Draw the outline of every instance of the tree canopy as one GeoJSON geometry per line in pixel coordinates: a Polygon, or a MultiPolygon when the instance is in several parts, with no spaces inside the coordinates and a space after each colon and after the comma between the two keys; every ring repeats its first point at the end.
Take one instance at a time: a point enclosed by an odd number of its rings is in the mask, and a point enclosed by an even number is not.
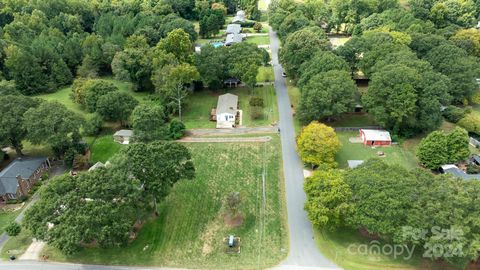
{"type": "Polygon", "coordinates": [[[327,126],[318,122],[314,121],[303,128],[297,139],[297,150],[303,162],[308,164],[320,166],[320,165],[324,165],[328,167],[336,167],[335,156],[336,152],[338,151],[341,145],[333,128],[327,126]]]}

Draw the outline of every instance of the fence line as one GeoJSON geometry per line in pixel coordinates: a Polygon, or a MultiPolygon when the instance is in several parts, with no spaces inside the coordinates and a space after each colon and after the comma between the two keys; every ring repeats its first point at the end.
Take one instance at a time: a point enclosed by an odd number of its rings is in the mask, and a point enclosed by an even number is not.
{"type": "Polygon", "coordinates": [[[361,129],[369,129],[382,130],[383,128],[379,126],[366,126],[364,127],[334,127],[334,130],[337,132],[355,131],[359,131],[361,129]]]}

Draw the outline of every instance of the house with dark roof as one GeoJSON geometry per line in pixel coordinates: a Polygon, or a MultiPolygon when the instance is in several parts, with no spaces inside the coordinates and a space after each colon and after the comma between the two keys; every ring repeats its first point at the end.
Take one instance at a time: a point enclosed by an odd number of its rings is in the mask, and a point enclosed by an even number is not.
{"type": "Polygon", "coordinates": [[[227,34],[240,34],[241,32],[241,25],[239,24],[228,24],[225,32],[227,34]]]}
{"type": "Polygon", "coordinates": [[[9,200],[13,200],[20,199],[26,196],[32,187],[50,167],[50,163],[47,157],[41,157],[27,158],[24,157],[16,159],[0,172],[0,203],[5,203],[9,200]]]}

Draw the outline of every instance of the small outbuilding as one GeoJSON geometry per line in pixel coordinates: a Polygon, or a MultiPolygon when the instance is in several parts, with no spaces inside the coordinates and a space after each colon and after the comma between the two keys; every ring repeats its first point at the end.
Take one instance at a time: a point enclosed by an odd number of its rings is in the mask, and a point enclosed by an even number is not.
{"type": "Polygon", "coordinates": [[[447,164],[441,166],[440,171],[445,174],[449,174],[461,179],[466,180],[480,180],[480,174],[468,174],[453,164],[447,164]]]}
{"type": "Polygon", "coordinates": [[[232,87],[236,87],[240,85],[241,81],[237,78],[229,78],[224,80],[224,86],[232,88],[232,87]]]}
{"type": "Polygon", "coordinates": [[[375,146],[390,146],[391,144],[391,137],[389,132],[384,130],[362,129],[360,129],[360,136],[362,139],[364,145],[375,146]]]}
{"type": "Polygon", "coordinates": [[[121,144],[129,144],[133,136],[133,131],[131,130],[122,129],[124,130],[119,130],[113,135],[114,141],[115,141],[121,144]]]}
{"type": "Polygon", "coordinates": [[[348,163],[348,167],[351,169],[353,169],[359,166],[365,162],[362,160],[348,160],[347,163],[348,163]]]}
{"type": "Polygon", "coordinates": [[[217,120],[216,128],[234,128],[236,124],[236,118],[239,111],[238,108],[238,96],[229,93],[219,96],[216,111],[216,122],[217,120]]]}
{"type": "Polygon", "coordinates": [[[241,25],[239,24],[228,24],[226,30],[226,34],[240,34],[241,32],[241,25]]]}

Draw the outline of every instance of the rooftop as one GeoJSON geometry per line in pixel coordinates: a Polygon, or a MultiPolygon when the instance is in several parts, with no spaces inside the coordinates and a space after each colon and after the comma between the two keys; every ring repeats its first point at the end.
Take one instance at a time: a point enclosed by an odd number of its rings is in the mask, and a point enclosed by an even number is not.
{"type": "Polygon", "coordinates": [[[28,158],[22,157],[24,158],[18,158],[13,161],[5,168],[0,172],[0,194],[12,193],[12,194],[16,193],[17,187],[17,181],[16,177],[20,176],[25,179],[29,178],[40,166],[44,162],[48,159],[45,157],[36,157],[28,158]]]}
{"type": "Polygon", "coordinates": [[[119,130],[112,136],[132,137],[133,135],[133,130],[129,130],[123,129],[121,130],[119,130]]]}
{"type": "Polygon", "coordinates": [[[468,174],[463,171],[464,170],[459,169],[456,165],[451,164],[448,164],[441,166],[443,173],[447,174],[447,173],[455,176],[456,177],[466,180],[468,180],[475,179],[480,180],[480,174],[468,174]]]}
{"type": "Polygon", "coordinates": [[[364,129],[360,129],[360,131],[362,131],[365,136],[365,139],[369,141],[391,141],[390,133],[387,131],[382,130],[364,129]]]}
{"type": "Polygon", "coordinates": [[[225,45],[230,45],[234,43],[238,43],[242,42],[243,38],[241,34],[227,34],[226,41],[225,40],[225,45]]]}
{"type": "Polygon", "coordinates": [[[239,34],[241,32],[241,28],[240,24],[228,24],[226,29],[226,33],[229,34],[239,34]]]}
{"type": "Polygon", "coordinates": [[[362,160],[347,160],[348,166],[349,168],[353,169],[359,166],[365,162],[362,160]]]}
{"type": "Polygon", "coordinates": [[[221,95],[219,96],[217,105],[216,112],[217,115],[225,113],[234,114],[236,114],[238,105],[238,96],[228,93],[227,94],[221,95]]]}

